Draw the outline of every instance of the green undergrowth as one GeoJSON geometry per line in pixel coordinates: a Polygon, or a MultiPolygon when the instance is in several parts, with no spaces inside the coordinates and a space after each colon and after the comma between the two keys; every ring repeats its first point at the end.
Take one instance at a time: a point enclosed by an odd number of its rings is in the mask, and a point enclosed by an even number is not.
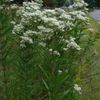
{"type": "MultiPolygon", "coordinates": [[[[85,75],[85,79],[83,83],[83,86],[84,90],[83,95],[81,99],[84,100],[99,100],[100,98],[100,39],[98,39],[94,44],[93,49],[96,55],[96,59],[95,57],[93,66],[88,69],[87,70],[87,74],[85,75]]],[[[92,18],[90,18],[90,23],[92,23],[88,26],[91,27],[93,29],[94,33],[95,35],[95,33],[100,34],[100,21],[97,21],[92,18]]]]}

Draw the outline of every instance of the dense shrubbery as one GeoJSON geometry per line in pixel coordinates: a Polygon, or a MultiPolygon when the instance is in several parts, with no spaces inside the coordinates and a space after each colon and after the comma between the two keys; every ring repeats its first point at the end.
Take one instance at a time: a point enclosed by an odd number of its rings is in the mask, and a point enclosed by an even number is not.
{"type": "Polygon", "coordinates": [[[89,5],[90,8],[99,7],[100,7],[100,1],[98,0],[85,0],[89,5]]]}
{"type": "Polygon", "coordinates": [[[42,8],[42,0],[35,0],[35,2],[24,2],[23,5],[19,7],[14,5],[7,7],[3,5],[5,9],[0,8],[0,27],[1,31],[0,36],[0,62],[1,60],[0,66],[1,78],[5,81],[1,81],[0,88],[2,91],[4,88],[4,92],[0,91],[2,94],[1,96],[2,100],[6,100],[2,97],[4,97],[8,100],[67,100],[79,100],[80,95],[82,95],[82,90],[79,84],[80,81],[76,79],[79,67],[77,66],[85,65],[83,64],[88,63],[90,58],[87,58],[86,52],[90,49],[95,40],[95,36],[92,38],[92,29],[88,28],[89,23],[89,19],[87,16],[87,7],[86,9],[87,4],[82,0],[75,0],[75,3],[68,8],[62,9],[63,8],[47,9],[42,8]],[[12,33],[10,32],[12,28],[12,33]]]}

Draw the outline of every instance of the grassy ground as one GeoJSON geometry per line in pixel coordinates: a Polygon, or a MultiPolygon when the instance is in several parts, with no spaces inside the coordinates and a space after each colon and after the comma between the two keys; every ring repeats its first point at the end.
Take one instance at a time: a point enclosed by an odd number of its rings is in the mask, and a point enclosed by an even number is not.
{"type": "MultiPolygon", "coordinates": [[[[90,70],[89,68],[90,72],[89,70],[90,77],[89,75],[88,80],[86,84],[84,84],[84,88],[85,94],[83,94],[84,96],[83,95],[82,100],[100,100],[100,40],[98,40],[97,42],[96,40],[94,47],[93,47],[96,53],[96,57],[97,56],[95,60],[95,64],[90,70]]],[[[94,32],[100,33],[100,21],[96,21],[91,18],[90,23],[91,23],[90,27],[94,29],[94,32]]],[[[86,78],[87,80],[87,77],[86,78]]]]}

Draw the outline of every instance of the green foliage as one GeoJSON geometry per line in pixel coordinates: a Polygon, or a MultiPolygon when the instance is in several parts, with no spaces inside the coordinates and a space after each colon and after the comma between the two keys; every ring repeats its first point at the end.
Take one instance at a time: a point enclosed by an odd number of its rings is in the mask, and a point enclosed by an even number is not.
{"type": "MultiPolygon", "coordinates": [[[[100,67],[99,69],[100,63],[99,64],[100,60],[100,56],[99,54],[100,52],[100,48],[99,44],[100,40],[99,42],[100,38],[99,40],[100,37],[99,37],[94,44],[93,46],[92,44],[92,48],[88,51],[87,56],[88,59],[89,57],[87,64],[89,65],[84,65],[80,70],[82,71],[79,73],[83,74],[82,76],[84,77],[82,82],[82,86],[84,90],[83,94],[81,99],[84,100],[84,99],[88,100],[86,99],[95,100],[93,99],[98,100],[99,98],[100,92],[99,88],[100,82],[99,78],[100,80],[100,69],[99,71],[100,67]],[[83,67],[86,66],[88,67],[83,67]]],[[[99,31],[100,33],[100,25],[97,23],[100,23],[91,18],[90,23],[91,23],[90,27],[94,27],[94,34],[92,35],[96,34],[96,32],[98,36],[100,36],[99,31]]],[[[93,36],[91,36],[93,37],[95,36],[93,36]]]]}
{"type": "MultiPolygon", "coordinates": [[[[63,44],[58,44],[60,39],[61,33],[59,32],[55,32],[55,33],[50,40],[46,40],[47,46],[47,48],[51,48],[59,50],[62,56],[58,56],[50,54],[48,50],[41,46],[37,45],[37,41],[32,45],[27,44],[26,48],[23,48],[18,45],[20,45],[20,41],[19,34],[17,35],[12,34],[12,26],[14,26],[10,24],[11,20],[14,20],[19,19],[15,17],[15,11],[10,9],[11,10],[7,10],[6,8],[2,10],[0,10],[0,99],[5,100],[67,100],[79,100],[79,94],[74,90],[73,86],[75,83],[79,83],[76,79],[77,73],[80,71],[78,66],[81,66],[87,63],[87,64],[91,64],[90,60],[92,56],[92,53],[91,55],[87,55],[90,51],[91,47],[98,37],[98,34],[94,35],[90,32],[84,29],[88,27],[83,27],[84,25],[79,22],[76,21],[75,26],[72,31],[67,31],[69,32],[67,35],[71,34],[76,37],[76,33],[80,31],[85,33],[83,34],[87,33],[87,35],[82,35],[82,37],[81,38],[79,34],[77,40],[77,41],[84,49],[80,52],[76,50],[71,49],[66,52],[61,51],[60,49],[62,45],[63,44]]],[[[34,37],[37,38],[39,37],[34,37]]]]}
{"type": "Polygon", "coordinates": [[[88,3],[90,8],[99,7],[100,7],[100,1],[98,0],[83,0],[88,3]]]}
{"type": "MultiPolygon", "coordinates": [[[[11,42],[10,44],[11,37],[9,35],[11,32],[11,27],[9,23],[10,23],[9,20],[9,18],[7,14],[6,8],[3,8],[4,9],[0,9],[0,73],[1,77],[0,75],[1,79],[0,77],[1,80],[2,78],[0,86],[0,90],[4,90],[2,91],[1,92],[1,97],[0,98],[2,98],[2,100],[7,100],[5,99],[9,100],[9,96],[8,92],[9,94],[8,89],[9,91],[8,86],[8,82],[9,72],[10,74],[9,69],[9,65],[10,61],[9,60],[11,59],[9,59],[11,51],[10,53],[11,46],[11,42]]],[[[2,7],[2,5],[0,6],[2,7]]]]}
{"type": "Polygon", "coordinates": [[[60,7],[64,5],[62,4],[64,4],[66,0],[53,0],[53,2],[56,6],[60,6],[60,7]]]}

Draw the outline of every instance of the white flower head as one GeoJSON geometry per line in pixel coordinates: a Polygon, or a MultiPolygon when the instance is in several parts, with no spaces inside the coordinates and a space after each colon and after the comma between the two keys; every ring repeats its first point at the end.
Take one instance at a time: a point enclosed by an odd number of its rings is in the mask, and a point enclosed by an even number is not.
{"type": "Polygon", "coordinates": [[[9,22],[13,25],[15,25],[17,23],[14,21],[9,22]]]}
{"type": "Polygon", "coordinates": [[[74,88],[76,92],[77,91],[80,95],[81,93],[81,86],[80,88],[78,84],[74,84],[74,88]]]}
{"type": "Polygon", "coordinates": [[[67,48],[71,48],[70,47],[77,49],[75,50],[81,50],[80,46],[75,42],[75,38],[71,37],[70,36],[70,40],[68,40],[67,48]]]}
{"type": "Polygon", "coordinates": [[[59,52],[55,50],[56,51],[53,51],[54,56],[55,55],[60,56],[60,53],[59,52]]]}
{"type": "Polygon", "coordinates": [[[29,37],[24,36],[20,36],[21,40],[22,38],[21,43],[26,43],[33,44],[33,40],[29,37]]]}
{"type": "Polygon", "coordinates": [[[13,9],[17,9],[19,7],[15,4],[14,4],[10,6],[12,10],[13,9]]]}
{"type": "Polygon", "coordinates": [[[62,70],[58,70],[58,73],[61,74],[62,72],[62,70]]]}
{"type": "Polygon", "coordinates": [[[67,51],[69,49],[67,48],[63,48],[64,51],[67,51]]]}
{"type": "Polygon", "coordinates": [[[52,52],[53,50],[54,49],[49,49],[49,52],[52,52]]]}
{"type": "Polygon", "coordinates": [[[46,43],[42,42],[40,42],[39,45],[43,47],[46,47],[46,43]]]}

